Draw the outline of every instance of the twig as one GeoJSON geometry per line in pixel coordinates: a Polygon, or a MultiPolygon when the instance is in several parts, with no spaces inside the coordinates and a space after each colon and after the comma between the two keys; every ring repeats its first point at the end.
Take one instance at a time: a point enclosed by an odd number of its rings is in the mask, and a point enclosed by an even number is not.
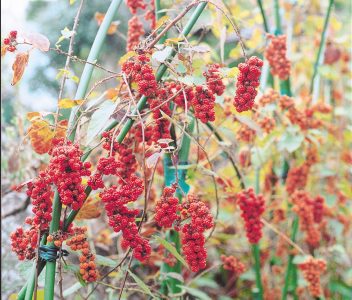
{"type": "MultiPolygon", "coordinates": [[[[70,39],[70,41],[68,51],[68,56],[67,56],[65,65],[64,70],[67,71],[69,70],[69,67],[73,50],[74,39],[76,34],[77,26],[78,28],[79,19],[81,12],[83,6],[84,0],[81,0],[80,4],[75,17],[73,26],[72,31],[73,33],[70,39]]],[[[64,88],[67,77],[67,74],[68,73],[64,72],[60,87],[58,98],[59,102],[62,97],[64,88]]],[[[55,126],[58,122],[59,108],[59,105],[58,105],[55,117],[55,126]]]]}
{"type": "Polygon", "coordinates": [[[15,209],[9,212],[2,215],[1,218],[3,219],[17,214],[21,212],[26,210],[30,203],[30,197],[27,197],[23,205],[22,206],[15,209]]]}
{"type": "Polygon", "coordinates": [[[128,271],[131,265],[133,258],[133,256],[131,255],[128,266],[126,270],[126,271],[123,281],[122,285],[120,289],[120,294],[119,292],[118,300],[120,300],[122,296],[123,291],[125,286],[128,274],[128,271]]]}

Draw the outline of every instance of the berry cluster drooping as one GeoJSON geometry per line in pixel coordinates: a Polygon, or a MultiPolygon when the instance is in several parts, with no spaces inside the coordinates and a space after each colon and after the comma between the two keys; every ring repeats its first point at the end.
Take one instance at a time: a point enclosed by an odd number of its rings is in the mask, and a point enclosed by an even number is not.
{"type": "Polygon", "coordinates": [[[187,261],[192,271],[196,272],[206,267],[207,252],[204,246],[205,242],[204,231],[213,227],[214,226],[213,219],[208,207],[197,197],[193,195],[188,195],[187,201],[182,204],[182,208],[181,215],[184,220],[189,218],[191,219],[190,223],[185,224],[182,229],[182,249],[187,261]]]}
{"type": "Polygon", "coordinates": [[[185,86],[175,82],[166,82],[165,84],[167,89],[168,89],[170,94],[174,96],[173,101],[176,105],[183,108],[187,105],[188,108],[194,97],[194,92],[192,87],[185,86]]]}
{"type": "Polygon", "coordinates": [[[223,268],[236,274],[237,277],[246,271],[246,267],[240,260],[233,256],[229,256],[221,255],[221,259],[223,263],[223,268]]]}
{"type": "Polygon", "coordinates": [[[264,117],[257,121],[258,124],[265,133],[269,134],[275,127],[276,123],[274,118],[268,117],[264,117]]]}
{"type": "Polygon", "coordinates": [[[98,272],[96,268],[95,259],[95,255],[91,253],[87,239],[86,234],[86,227],[75,227],[74,230],[74,235],[65,243],[74,251],[81,251],[81,254],[79,258],[80,264],[80,273],[83,279],[87,282],[93,282],[97,280],[98,276],[98,272]]]}
{"type": "Polygon", "coordinates": [[[145,31],[144,30],[143,25],[137,16],[133,16],[128,22],[128,27],[127,40],[126,51],[132,51],[139,44],[140,40],[140,38],[144,35],[145,31]]]}
{"type": "Polygon", "coordinates": [[[156,27],[156,23],[155,6],[155,0],[151,0],[150,3],[150,8],[145,14],[145,19],[151,21],[151,28],[153,31],[156,27]]]}
{"type": "Polygon", "coordinates": [[[15,231],[11,233],[10,237],[11,239],[11,243],[12,251],[16,253],[19,260],[26,260],[24,259],[30,260],[34,258],[36,254],[36,250],[38,242],[38,229],[34,227],[31,228],[25,231],[22,227],[18,227],[15,231]]]}
{"type": "Polygon", "coordinates": [[[146,2],[145,4],[144,0],[126,0],[126,3],[130,10],[132,14],[136,14],[138,8],[142,9],[143,10],[147,7],[146,2]]]}
{"type": "Polygon", "coordinates": [[[246,111],[252,109],[257,92],[256,88],[259,86],[259,78],[261,74],[261,69],[263,65],[263,61],[256,56],[252,56],[248,61],[244,63],[240,63],[238,66],[240,73],[237,78],[236,88],[236,94],[234,98],[234,105],[237,111],[240,112],[246,111]]]}
{"type": "Polygon", "coordinates": [[[138,86],[138,92],[142,95],[149,97],[156,95],[158,86],[156,80],[152,67],[149,65],[150,59],[147,55],[143,54],[139,54],[139,55],[131,58],[122,65],[122,70],[130,80],[130,82],[135,82],[138,86]]]}
{"type": "Polygon", "coordinates": [[[280,98],[280,96],[278,92],[273,89],[269,89],[267,93],[261,96],[258,101],[258,104],[263,107],[269,104],[274,103],[280,98]]]}
{"type": "Polygon", "coordinates": [[[52,203],[51,199],[52,195],[52,192],[50,184],[50,179],[45,172],[40,172],[37,178],[26,185],[28,186],[27,195],[31,197],[33,208],[32,206],[32,211],[35,215],[33,219],[33,225],[38,226],[39,230],[44,230],[48,229],[50,222],[52,218],[51,214],[52,210],[52,203]]]}
{"type": "Polygon", "coordinates": [[[202,86],[196,86],[194,96],[191,100],[191,103],[194,109],[194,111],[195,117],[204,123],[210,122],[215,120],[215,112],[214,108],[215,102],[215,97],[212,91],[202,86]]]}
{"type": "Polygon", "coordinates": [[[279,106],[281,109],[282,110],[287,110],[293,107],[294,107],[294,100],[293,98],[286,95],[281,95],[279,99],[279,106]]]}
{"type": "Polygon", "coordinates": [[[254,244],[258,243],[262,236],[262,229],[263,225],[260,219],[265,209],[265,203],[264,199],[262,195],[256,195],[253,189],[249,188],[248,190],[245,190],[237,194],[237,198],[238,204],[242,212],[241,216],[245,223],[246,235],[250,243],[254,244]]]}
{"type": "Polygon", "coordinates": [[[69,141],[64,141],[64,139],[58,139],[53,142],[54,146],[52,150],[50,151],[51,157],[48,168],[48,174],[53,182],[56,186],[62,203],[69,206],[74,210],[78,210],[82,205],[85,198],[84,187],[81,182],[82,180],[82,176],[89,176],[90,174],[89,168],[92,165],[88,162],[83,164],[80,159],[83,153],[79,148],[78,145],[74,145],[69,141]]]}
{"type": "Polygon", "coordinates": [[[6,46],[6,50],[10,52],[14,52],[16,50],[17,40],[16,42],[17,36],[17,31],[10,31],[10,34],[9,32],[8,37],[4,38],[3,42],[6,46]]]}
{"type": "Polygon", "coordinates": [[[223,82],[219,72],[220,66],[219,64],[211,64],[213,65],[209,65],[207,71],[204,72],[203,75],[206,79],[207,88],[215,94],[219,96],[223,94],[225,90],[225,86],[223,82]]]}
{"type": "Polygon", "coordinates": [[[313,212],[314,222],[317,223],[321,223],[324,215],[324,204],[325,200],[322,196],[318,195],[313,201],[313,212]]]}
{"type": "Polygon", "coordinates": [[[106,211],[109,218],[109,224],[113,229],[116,232],[122,231],[123,240],[123,244],[132,248],[133,252],[135,258],[141,261],[145,260],[150,254],[151,248],[147,240],[143,239],[138,233],[138,228],[135,222],[135,218],[139,213],[139,209],[129,209],[126,205],[130,202],[135,202],[143,192],[143,181],[133,174],[132,174],[125,183],[122,183],[120,187],[113,186],[101,192],[100,196],[105,206],[106,211]]]}
{"type": "Polygon", "coordinates": [[[320,275],[326,271],[326,263],[324,260],[311,257],[304,262],[298,265],[303,274],[303,276],[308,283],[309,285],[309,291],[312,297],[320,297],[322,294],[322,290],[320,280],[320,275]]]}
{"type": "Polygon", "coordinates": [[[162,194],[161,198],[157,202],[155,208],[155,219],[159,226],[167,228],[171,228],[175,221],[179,221],[180,217],[177,213],[179,210],[178,198],[174,196],[176,189],[177,185],[175,183],[170,187],[165,187],[162,194]]]}
{"type": "Polygon", "coordinates": [[[286,189],[289,194],[292,194],[295,190],[304,189],[307,183],[307,180],[309,171],[309,167],[305,164],[302,165],[298,167],[293,167],[289,170],[286,181],[286,189]]]}
{"type": "Polygon", "coordinates": [[[167,116],[171,116],[171,111],[169,106],[169,102],[165,101],[172,96],[169,95],[169,91],[165,88],[160,87],[158,90],[155,98],[149,98],[148,101],[151,111],[152,109],[152,114],[154,122],[152,129],[152,141],[156,143],[161,139],[171,139],[170,130],[170,121],[164,117],[162,113],[166,114],[167,116]]]}
{"type": "Polygon", "coordinates": [[[241,141],[248,143],[252,143],[254,140],[256,136],[256,131],[250,128],[250,127],[243,123],[241,123],[239,128],[237,132],[236,133],[236,138],[241,141]]]}
{"type": "MultiPolygon", "coordinates": [[[[318,247],[321,237],[320,229],[316,226],[314,212],[315,201],[304,191],[297,191],[292,194],[291,200],[294,205],[293,207],[293,211],[296,212],[299,217],[300,227],[301,230],[306,233],[306,241],[310,246],[314,248],[318,247]]],[[[321,217],[317,215],[318,219],[321,217]]],[[[320,213],[317,210],[316,213],[320,213]]]]}
{"type": "Polygon", "coordinates": [[[275,36],[268,33],[268,39],[270,39],[270,42],[267,47],[264,54],[269,63],[272,75],[277,75],[280,80],[285,80],[289,77],[291,64],[290,63],[286,56],[287,52],[286,41],[286,35],[275,36]]]}

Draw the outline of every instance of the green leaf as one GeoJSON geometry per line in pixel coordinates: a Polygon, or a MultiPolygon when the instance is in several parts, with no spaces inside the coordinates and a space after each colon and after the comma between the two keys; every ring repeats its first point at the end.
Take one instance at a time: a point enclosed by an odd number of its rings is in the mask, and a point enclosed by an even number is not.
{"type": "Polygon", "coordinates": [[[96,137],[103,131],[106,126],[109,119],[114,110],[114,108],[116,104],[110,101],[105,101],[93,114],[89,123],[87,131],[86,144],[87,145],[89,145],[94,139],[96,137]]]}
{"type": "Polygon", "coordinates": [[[178,281],[183,282],[184,282],[184,279],[182,275],[178,273],[174,272],[170,272],[166,273],[161,273],[162,277],[167,277],[178,280],[178,281]]]}
{"type": "Polygon", "coordinates": [[[211,300],[211,299],[207,294],[200,290],[194,288],[186,287],[188,286],[176,285],[179,287],[183,290],[190,294],[191,295],[195,297],[197,298],[195,299],[206,300],[211,300]]]}
{"type": "Polygon", "coordinates": [[[154,52],[152,56],[153,59],[161,63],[165,62],[165,60],[169,57],[171,53],[173,48],[169,46],[167,46],[162,50],[154,52]]]}
{"type": "Polygon", "coordinates": [[[152,294],[152,293],[147,285],[136,275],[131,271],[129,269],[128,272],[137,284],[145,293],[149,295],[155,299],[157,298],[152,294]]]}
{"type": "Polygon", "coordinates": [[[66,297],[76,292],[81,288],[83,287],[80,282],[76,282],[76,283],[67,289],[63,291],[63,296],[66,297]]]}
{"type": "Polygon", "coordinates": [[[244,273],[240,275],[240,278],[243,280],[254,281],[255,279],[255,274],[254,270],[251,269],[249,270],[244,273]]]}
{"type": "Polygon", "coordinates": [[[343,283],[335,281],[336,282],[330,282],[329,285],[329,289],[331,292],[335,292],[341,295],[346,297],[346,299],[351,299],[352,297],[352,287],[350,287],[343,283]]]}
{"type": "Polygon", "coordinates": [[[103,266],[114,267],[116,267],[117,264],[116,261],[113,260],[107,257],[102,256],[100,255],[96,255],[96,263],[103,266]]]}
{"type": "Polygon", "coordinates": [[[158,236],[154,236],[155,240],[161,244],[177,259],[185,266],[188,268],[188,266],[186,262],[183,257],[179,254],[175,247],[170,244],[170,243],[158,236]]]}
{"type": "Polygon", "coordinates": [[[298,131],[293,127],[289,128],[287,128],[287,129],[281,137],[279,141],[278,142],[278,150],[281,151],[286,150],[291,153],[298,149],[301,145],[304,140],[304,136],[298,131]]]}

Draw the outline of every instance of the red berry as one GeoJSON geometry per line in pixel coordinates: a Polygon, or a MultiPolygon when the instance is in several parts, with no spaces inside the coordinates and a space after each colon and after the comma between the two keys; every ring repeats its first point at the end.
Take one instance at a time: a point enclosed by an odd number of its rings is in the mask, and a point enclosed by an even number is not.
{"type": "Polygon", "coordinates": [[[9,35],[12,39],[16,39],[17,37],[17,31],[11,31],[9,34],[9,35]]]}
{"type": "Polygon", "coordinates": [[[9,45],[10,43],[10,39],[9,38],[5,38],[3,41],[5,45],[9,45]]]}
{"type": "Polygon", "coordinates": [[[12,45],[11,45],[6,49],[10,52],[14,52],[16,49],[16,47],[12,45]]]}

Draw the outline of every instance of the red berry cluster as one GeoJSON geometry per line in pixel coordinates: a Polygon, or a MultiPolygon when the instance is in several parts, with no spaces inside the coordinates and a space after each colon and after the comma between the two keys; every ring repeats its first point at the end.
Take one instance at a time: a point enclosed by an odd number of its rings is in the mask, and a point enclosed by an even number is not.
{"type": "Polygon", "coordinates": [[[286,56],[287,52],[286,41],[286,35],[275,36],[268,33],[268,38],[271,40],[267,47],[264,54],[269,63],[272,75],[277,75],[280,80],[285,80],[289,77],[291,64],[290,63],[286,56]]]}
{"type": "Polygon", "coordinates": [[[143,54],[139,54],[137,57],[133,57],[127,61],[122,65],[122,71],[130,78],[131,82],[136,82],[138,86],[138,92],[142,95],[148,97],[155,96],[158,87],[154,73],[152,67],[149,65],[150,59],[147,55],[143,54]]]}
{"type": "Polygon", "coordinates": [[[122,235],[124,240],[123,242],[125,246],[129,246],[133,249],[134,257],[141,261],[145,260],[150,254],[151,248],[147,240],[140,237],[138,233],[138,228],[135,222],[135,218],[139,213],[139,209],[130,209],[126,206],[127,203],[136,201],[143,192],[143,181],[132,173],[127,182],[123,183],[119,188],[113,186],[100,193],[100,197],[105,204],[105,208],[107,212],[107,216],[109,217],[109,224],[113,229],[116,232],[122,231],[122,235]]]}
{"type": "Polygon", "coordinates": [[[84,187],[81,182],[82,180],[82,176],[89,176],[90,174],[89,168],[92,165],[88,162],[83,164],[80,159],[83,153],[79,148],[78,145],[74,145],[69,141],[64,141],[64,139],[58,139],[53,142],[54,146],[52,150],[50,151],[51,157],[48,168],[48,173],[52,181],[57,187],[60,197],[62,203],[69,206],[74,210],[78,210],[82,205],[85,198],[84,187]]]}
{"type": "Polygon", "coordinates": [[[281,95],[279,99],[279,106],[281,109],[282,110],[287,110],[291,108],[292,107],[294,107],[294,103],[295,103],[293,98],[286,95],[281,95]]]}
{"type": "Polygon", "coordinates": [[[326,263],[324,260],[311,257],[304,262],[298,265],[299,269],[303,272],[303,276],[308,283],[309,284],[308,288],[310,293],[312,297],[320,297],[322,294],[322,290],[320,281],[320,277],[322,273],[326,271],[326,263]]]}
{"type": "Polygon", "coordinates": [[[3,42],[6,46],[6,50],[10,52],[14,52],[16,50],[17,40],[16,42],[17,35],[17,31],[10,31],[10,32],[7,38],[4,38],[3,42]]]}
{"type": "Polygon", "coordinates": [[[258,101],[259,105],[263,106],[263,107],[269,104],[274,103],[278,100],[279,100],[280,96],[278,92],[273,89],[269,89],[267,93],[261,96],[258,101]]]}
{"type": "Polygon", "coordinates": [[[250,166],[251,164],[251,154],[249,150],[245,149],[243,150],[241,150],[238,155],[238,160],[241,166],[241,167],[245,168],[250,166]]]}
{"type": "Polygon", "coordinates": [[[36,250],[38,242],[38,229],[34,227],[31,228],[25,231],[22,227],[18,227],[15,231],[11,233],[10,237],[11,239],[11,243],[12,251],[16,253],[18,257],[19,260],[26,260],[24,259],[30,260],[34,258],[36,254],[36,250]]]}
{"type": "Polygon", "coordinates": [[[205,242],[204,231],[213,227],[214,226],[213,219],[208,207],[197,197],[193,195],[188,195],[187,201],[182,204],[182,208],[181,215],[184,220],[189,218],[191,219],[190,223],[184,225],[182,229],[182,249],[188,263],[192,271],[196,272],[206,267],[207,252],[204,246],[205,242]]]}
{"type": "MultiPolygon", "coordinates": [[[[293,207],[293,211],[296,212],[299,217],[300,227],[301,230],[306,233],[306,241],[310,246],[314,248],[318,247],[321,238],[321,234],[318,228],[315,223],[314,208],[314,200],[304,191],[297,191],[292,194],[291,200],[294,205],[293,207]]],[[[317,215],[318,218],[321,217],[317,215]]]]}
{"type": "Polygon", "coordinates": [[[233,256],[229,256],[221,255],[221,259],[223,263],[223,268],[236,274],[237,277],[246,271],[246,267],[240,260],[233,256]]]}
{"type": "Polygon", "coordinates": [[[268,117],[264,117],[257,121],[258,124],[265,133],[269,134],[275,127],[276,123],[274,118],[268,117]]]}
{"type": "Polygon", "coordinates": [[[293,167],[289,170],[286,181],[286,189],[289,194],[292,194],[295,190],[304,189],[307,183],[309,168],[310,167],[305,164],[302,165],[298,167],[293,167]]]}
{"type": "Polygon", "coordinates": [[[261,69],[263,65],[263,61],[256,56],[252,56],[244,63],[240,63],[238,66],[240,73],[237,78],[236,88],[236,94],[234,98],[234,105],[237,111],[240,112],[246,111],[252,109],[257,92],[256,88],[259,86],[259,78],[261,74],[261,69]]]}
{"type": "Polygon", "coordinates": [[[214,121],[215,119],[215,112],[214,107],[215,101],[215,97],[212,91],[209,89],[202,86],[196,86],[194,96],[191,100],[191,103],[194,109],[194,113],[196,118],[200,120],[201,122],[206,123],[210,121],[214,121]]]}
{"type": "Polygon", "coordinates": [[[262,229],[263,225],[260,219],[265,209],[265,203],[264,199],[262,195],[256,195],[253,189],[249,188],[248,190],[245,190],[237,194],[237,200],[239,205],[242,212],[241,217],[244,219],[245,223],[246,234],[249,242],[253,244],[257,244],[262,236],[262,229]]]}
{"type": "MultiPolygon", "coordinates": [[[[142,125],[139,123],[140,124],[136,124],[136,126],[130,131],[133,135],[139,145],[140,144],[143,142],[142,128],[142,125]]],[[[151,145],[153,141],[152,139],[153,135],[153,127],[151,126],[144,126],[144,141],[147,145],[151,145]]]]}
{"type": "Polygon", "coordinates": [[[154,124],[152,128],[152,141],[156,143],[161,139],[171,139],[170,130],[170,121],[163,117],[162,112],[167,115],[171,117],[171,111],[169,106],[169,102],[164,101],[169,98],[169,91],[165,88],[159,88],[156,94],[156,98],[149,98],[148,101],[150,108],[152,111],[152,115],[154,120],[154,124]]]}
{"type": "Polygon", "coordinates": [[[204,75],[206,79],[207,88],[215,94],[219,96],[223,94],[225,90],[225,86],[223,82],[219,72],[220,66],[219,64],[213,64],[208,66],[208,70],[203,73],[203,77],[204,75]]]}
{"type": "Polygon", "coordinates": [[[27,194],[32,200],[32,211],[35,215],[33,219],[33,225],[38,226],[40,230],[44,230],[48,229],[50,222],[52,218],[51,214],[52,210],[52,202],[51,200],[52,196],[52,192],[50,184],[50,179],[46,172],[40,172],[37,178],[27,184],[28,189],[27,194]]]}
{"type": "Polygon", "coordinates": [[[151,7],[150,8],[145,14],[145,19],[151,21],[151,28],[153,31],[156,27],[156,23],[155,6],[155,0],[151,0],[150,3],[151,7]]]}
{"type": "Polygon", "coordinates": [[[176,189],[177,185],[174,184],[170,187],[165,187],[162,194],[161,198],[157,202],[155,208],[155,219],[159,226],[167,228],[171,228],[175,221],[179,221],[180,217],[177,213],[179,210],[179,203],[178,198],[174,196],[176,189]]]}
{"type": "Polygon", "coordinates": [[[95,255],[91,253],[88,241],[86,235],[86,227],[78,227],[74,229],[74,235],[65,243],[74,251],[78,250],[82,252],[79,258],[80,264],[80,273],[84,281],[89,282],[93,282],[97,280],[98,276],[98,272],[96,268],[95,259],[95,255]]]}
{"type": "Polygon", "coordinates": [[[243,123],[241,123],[239,128],[236,134],[236,138],[241,141],[248,143],[252,143],[254,140],[256,136],[256,131],[250,128],[250,127],[243,123]]]}
{"type": "Polygon", "coordinates": [[[99,158],[99,160],[97,166],[97,171],[91,176],[90,177],[87,184],[94,190],[96,190],[100,188],[104,188],[103,177],[103,175],[116,175],[117,173],[118,168],[120,167],[120,163],[116,161],[114,157],[112,156],[111,156],[107,158],[103,157],[99,158]]]}
{"type": "Polygon", "coordinates": [[[181,83],[171,82],[166,82],[165,85],[169,91],[170,94],[174,96],[173,101],[177,106],[184,108],[186,103],[189,108],[189,103],[191,103],[193,98],[194,98],[194,92],[192,87],[188,87],[180,84],[181,83]]]}
{"type": "Polygon", "coordinates": [[[138,8],[142,9],[143,10],[147,7],[146,2],[145,4],[144,0],[126,0],[126,3],[130,10],[132,14],[136,14],[138,8]]]}
{"type": "Polygon", "coordinates": [[[321,223],[324,215],[324,205],[325,199],[321,196],[319,195],[314,199],[313,204],[313,210],[314,222],[317,223],[321,223]]]}
{"type": "Polygon", "coordinates": [[[128,26],[127,41],[126,51],[132,51],[138,45],[140,41],[140,37],[142,37],[145,33],[142,22],[141,22],[137,16],[133,16],[128,22],[128,26]]]}

